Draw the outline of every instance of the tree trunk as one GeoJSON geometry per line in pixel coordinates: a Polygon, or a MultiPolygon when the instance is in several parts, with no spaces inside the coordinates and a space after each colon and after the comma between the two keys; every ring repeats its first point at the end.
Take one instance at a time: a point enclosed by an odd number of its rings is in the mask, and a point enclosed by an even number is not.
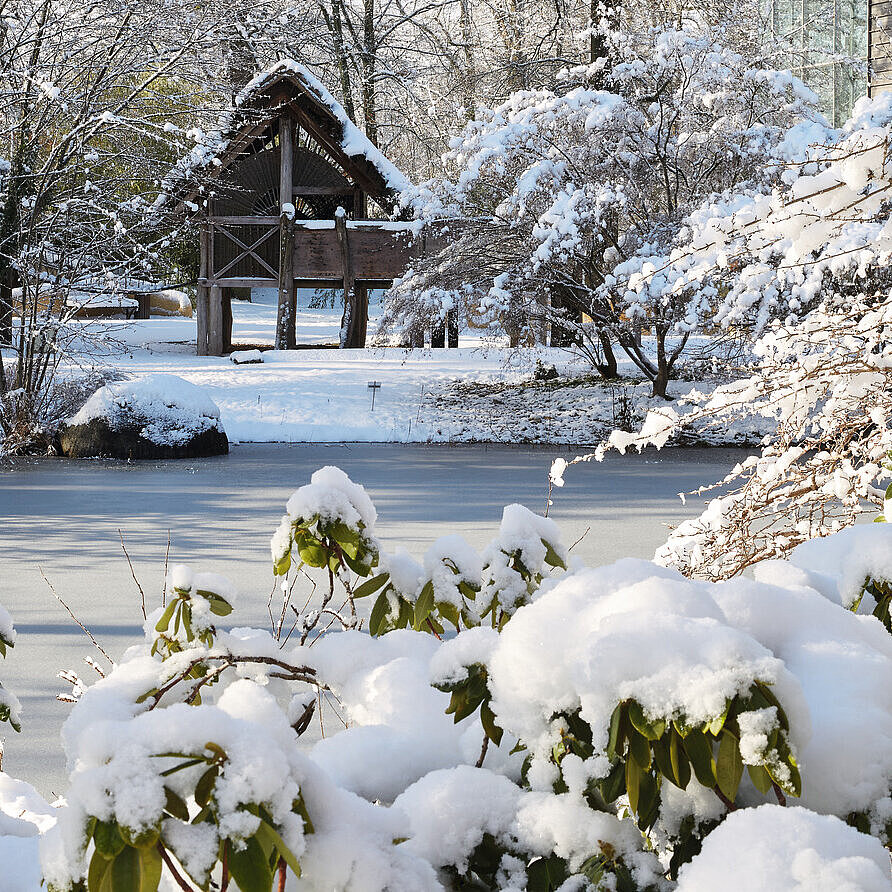
{"type": "Polygon", "coordinates": [[[462,100],[465,111],[465,117],[469,121],[474,119],[476,107],[476,77],[473,52],[471,12],[470,5],[471,0],[460,0],[460,14],[461,36],[465,67],[462,77],[462,100]]]}
{"type": "Polygon", "coordinates": [[[599,330],[597,335],[603,354],[604,359],[598,370],[603,377],[610,379],[614,379],[618,377],[618,366],[615,354],[608,334],[602,330],[599,330]]]}
{"type": "Polygon", "coordinates": [[[671,364],[666,354],[665,340],[668,333],[668,326],[657,324],[654,329],[656,337],[657,353],[657,373],[653,380],[653,396],[660,397],[669,401],[670,399],[667,395],[667,389],[670,378],[671,364]]]}
{"type": "Polygon", "coordinates": [[[376,73],[377,53],[376,38],[374,26],[374,0],[364,0],[363,35],[363,46],[362,59],[363,69],[362,94],[363,112],[366,134],[373,145],[378,146],[378,132],[376,102],[376,73]]]}
{"type": "Polygon", "coordinates": [[[350,120],[355,122],[356,116],[349,66],[341,14],[341,0],[331,0],[331,15],[330,26],[333,36],[334,48],[341,89],[343,107],[350,120]]]}

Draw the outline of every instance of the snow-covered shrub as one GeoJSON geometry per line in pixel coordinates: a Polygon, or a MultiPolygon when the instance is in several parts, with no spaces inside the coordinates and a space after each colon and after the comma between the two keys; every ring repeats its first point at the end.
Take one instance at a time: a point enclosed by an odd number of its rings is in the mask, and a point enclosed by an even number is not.
{"type": "Polygon", "coordinates": [[[803,116],[814,119],[815,96],[787,72],[777,72],[722,45],[725,36],[698,30],[659,30],[609,35],[611,64],[572,70],[558,89],[517,91],[498,107],[483,110],[450,145],[443,176],[407,190],[401,200],[424,226],[447,233],[441,250],[420,261],[391,292],[379,331],[384,337],[394,325],[419,330],[452,310],[502,323],[513,333],[548,326],[579,346],[604,375],[616,376],[615,343],[619,343],[662,397],[688,335],[713,314],[717,291],[680,289],[655,296],[627,286],[626,264],[638,256],[658,255],[683,231],[685,215],[718,193],[767,187],[779,170],[764,163],[792,123],[803,116]],[[652,327],[659,343],[655,356],[641,349],[640,328],[652,327]]]}
{"type": "MultiPolygon", "coordinates": [[[[17,731],[21,730],[20,718],[21,712],[21,705],[15,696],[0,685],[0,722],[6,721],[17,731]]],[[[14,647],[16,635],[11,616],[4,608],[0,605],[0,657],[6,657],[8,649],[14,647]]],[[[2,746],[0,746],[0,761],[2,761],[2,746]]]]}
{"type": "Polygon", "coordinates": [[[746,327],[760,336],[755,346],[758,367],[745,377],[706,394],[692,393],[684,413],[668,406],[651,412],[638,434],[614,433],[604,448],[661,445],[687,425],[725,429],[739,417],[762,416],[776,425],[759,454],[742,461],[720,483],[724,492],[712,499],[701,516],[679,525],[656,558],[689,574],[715,579],[726,578],[757,562],[787,555],[797,544],[834,533],[884,505],[889,452],[892,447],[892,352],[889,331],[892,320],[890,205],[887,199],[892,169],[888,146],[892,137],[892,99],[886,94],[857,103],[851,120],[839,131],[815,126],[793,127],[779,144],[772,163],[782,175],[770,193],[741,192],[723,200],[710,200],[689,216],[684,229],[660,257],[639,255],[626,264],[626,286],[649,302],[689,292],[718,295],[715,320],[725,328],[746,327]]]}
{"type": "Polygon", "coordinates": [[[765,562],[752,579],[699,583],[651,562],[628,560],[598,569],[571,566],[555,525],[513,505],[483,556],[453,535],[436,541],[421,564],[404,552],[383,553],[374,537],[375,510],[365,491],[337,469],[326,467],[295,493],[273,543],[272,558],[280,570],[285,551],[296,559],[282,576],[284,608],[270,631],[214,625],[238,600],[226,580],[174,567],[167,584],[174,598],[146,618],[144,643],[130,649],[105,677],[83,690],[62,730],[72,783],[41,843],[43,877],[57,892],[155,892],[160,888],[303,892],[476,889],[515,892],[660,892],[714,889],[720,864],[735,865],[732,889],[790,888],[892,889],[881,846],[892,834],[892,639],[876,616],[850,610],[865,575],[886,579],[888,526],[870,525],[800,549],[792,562],[765,562]],[[291,637],[283,628],[298,570],[328,579],[316,598],[331,604],[336,583],[349,603],[369,594],[398,598],[407,623],[365,634],[357,605],[324,613],[344,630],[326,635],[309,607],[295,611],[294,627],[318,633],[291,637]],[[321,697],[334,697],[345,727],[307,747],[301,739],[321,697]],[[483,620],[474,610],[487,585],[496,586],[498,606],[483,620]],[[458,611],[457,634],[443,641],[440,602],[458,611]],[[505,593],[523,583],[522,605],[497,588],[507,569],[505,593]],[[351,546],[351,564],[341,558],[344,542],[351,546]]]}

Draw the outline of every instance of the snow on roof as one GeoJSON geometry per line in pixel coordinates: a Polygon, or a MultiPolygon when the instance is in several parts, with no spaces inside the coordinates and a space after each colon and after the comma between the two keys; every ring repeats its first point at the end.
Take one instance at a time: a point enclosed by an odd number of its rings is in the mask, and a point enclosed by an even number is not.
{"type": "MultiPolygon", "coordinates": [[[[286,80],[311,99],[320,111],[340,126],[339,148],[352,160],[369,165],[380,177],[386,190],[398,193],[411,185],[409,180],[371,141],[351,120],[342,106],[314,74],[303,65],[291,59],[284,59],[256,75],[235,97],[232,108],[223,113],[215,128],[205,133],[197,129],[191,131],[196,141],[195,147],[185,156],[178,160],[164,184],[161,201],[179,186],[190,181],[198,172],[222,165],[221,157],[229,148],[238,132],[245,124],[253,105],[277,83],[286,80]]],[[[187,201],[187,207],[198,208],[187,201]]]]}

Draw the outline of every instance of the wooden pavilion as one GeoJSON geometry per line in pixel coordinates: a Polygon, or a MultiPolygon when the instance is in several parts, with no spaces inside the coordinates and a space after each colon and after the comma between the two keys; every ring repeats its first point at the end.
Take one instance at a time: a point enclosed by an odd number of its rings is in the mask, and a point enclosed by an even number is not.
{"type": "Polygon", "coordinates": [[[201,215],[200,262],[197,303],[197,354],[221,355],[231,347],[231,288],[276,287],[279,293],[276,347],[285,350],[296,346],[296,294],[299,287],[343,289],[344,299],[341,347],[362,347],[366,340],[369,288],[387,287],[405,271],[412,256],[425,249],[424,238],[412,240],[408,223],[369,219],[370,201],[389,214],[397,194],[409,181],[349,119],[341,106],[308,70],[289,60],[256,77],[241,93],[211,146],[202,145],[177,167],[186,206],[201,215]]]}

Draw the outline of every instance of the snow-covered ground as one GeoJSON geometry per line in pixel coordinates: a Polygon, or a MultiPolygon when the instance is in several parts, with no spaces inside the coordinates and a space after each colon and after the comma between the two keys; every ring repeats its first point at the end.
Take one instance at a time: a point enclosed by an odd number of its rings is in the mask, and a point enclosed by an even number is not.
{"type": "MultiPolygon", "coordinates": [[[[283,351],[263,350],[263,364],[235,364],[227,357],[195,356],[195,319],[167,318],[131,321],[90,322],[89,331],[115,341],[120,351],[96,357],[125,375],[174,374],[203,387],[220,408],[225,432],[233,442],[507,442],[586,444],[596,443],[618,424],[642,418],[648,407],[662,403],[650,397],[650,384],[630,381],[636,371],[628,359],[620,364],[626,379],[620,385],[605,385],[595,378],[585,360],[564,349],[513,349],[469,330],[462,333],[459,350],[371,348],[360,350],[331,349],[338,339],[339,310],[301,308],[298,315],[298,340],[306,349],[283,351]],[[563,380],[546,382],[532,380],[538,362],[556,368],[563,380]],[[370,382],[382,385],[374,391],[374,410],[370,382]]],[[[264,289],[255,293],[253,302],[233,301],[234,326],[233,337],[236,347],[273,346],[275,329],[275,293],[264,289]]],[[[756,442],[763,430],[751,422],[722,433],[718,439],[729,446],[756,442]]],[[[694,385],[678,381],[671,386],[675,394],[687,392],[694,385]]],[[[373,313],[369,335],[376,325],[373,313]]]]}

